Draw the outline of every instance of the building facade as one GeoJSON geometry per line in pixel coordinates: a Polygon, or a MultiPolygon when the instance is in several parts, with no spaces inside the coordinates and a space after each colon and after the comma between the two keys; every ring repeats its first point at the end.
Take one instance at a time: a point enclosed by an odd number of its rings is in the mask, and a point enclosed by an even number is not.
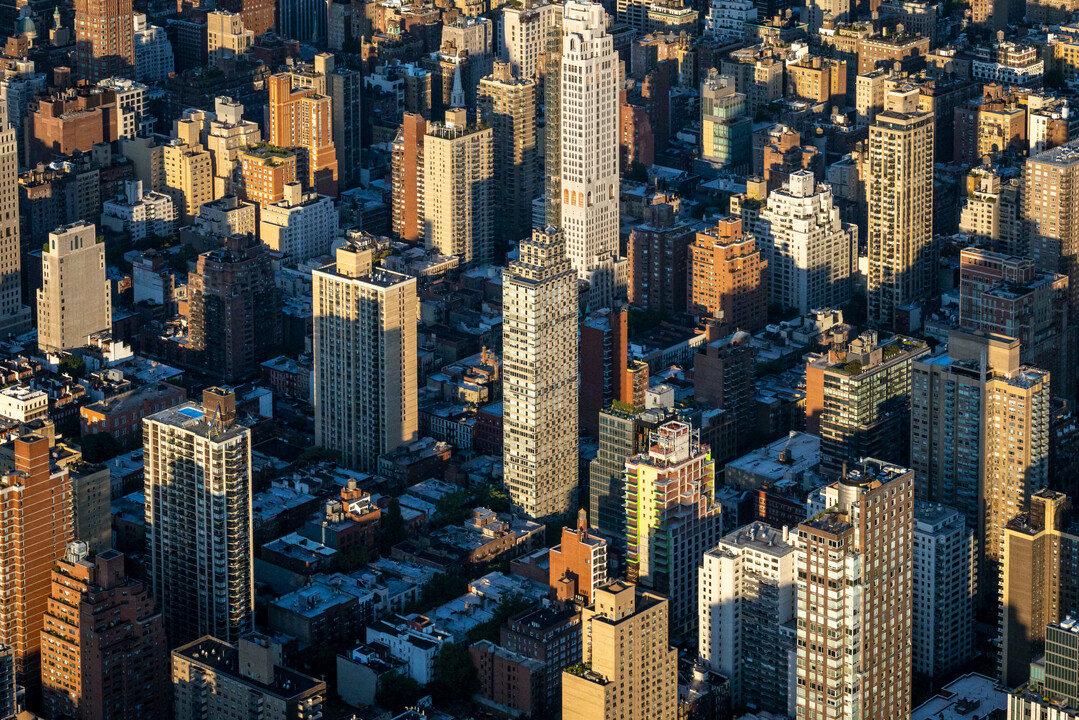
{"type": "Polygon", "coordinates": [[[808,720],[905,719],[911,715],[911,682],[913,473],[905,468],[868,458],[858,465],[848,466],[846,474],[831,487],[837,502],[828,510],[799,525],[797,559],[797,702],[798,716],[808,720]]]}
{"type": "Polygon", "coordinates": [[[46,352],[54,353],[85,346],[91,334],[112,330],[111,290],[106,279],[104,242],[98,242],[95,225],[79,222],[72,225],[60,227],[50,234],[48,251],[42,251],[42,284],[37,295],[39,347],[46,352]]]}
{"type": "Polygon", "coordinates": [[[340,452],[343,465],[372,473],[378,466],[378,457],[414,440],[418,432],[417,343],[418,304],[415,278],[372,267],[372,249],[355,241],[336,250],[336,263],[313,272],[315,419],[315,443],[340,452]]]}
{"type": "Polygon", "coordinates": [[[235,394],[217,387],[204,390],[201,403],[189,402],[145,418],[143,440],[146,543],[149,549],[149,574],[154,595],[163,614],[170,645],[175,646],[209,634],[229,642],[254,628],[254,584],[252,536],[251,430],[236,422],[235,394]]]}
{"type": "Polygon", "coordinates": [[[577,334],[577,288],[562,231],[552,227],[534,231],[531,239],[520,243],[520,258],[503,271],[503,443],[504,481],[515,509],[528,518],[545,518],[572,512],[577,484],[578,357],[577,334]]]}

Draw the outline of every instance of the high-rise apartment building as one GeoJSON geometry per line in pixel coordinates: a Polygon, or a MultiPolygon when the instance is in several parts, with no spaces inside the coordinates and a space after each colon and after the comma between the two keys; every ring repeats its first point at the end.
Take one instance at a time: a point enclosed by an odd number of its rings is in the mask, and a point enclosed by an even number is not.
{"type": "Polygon", "coordinates": [[[444,255],[456,255],[462,265],[484,265],[490,262],[496,206],[494,181],[493,128],[468,124],[464,107],[447,109],[445,122],[429,124],[423,142],[423,213],[426,245],[444,255]]]}
{"type": "Polygon", "coordinates": [[[793,636],[785,627],[794,623],[796,608],[795,538],[785,528],[778,530],[760,521],[754,521],[722,538],[717,546],[705,552],[699,575],[699,604],[698,646],[702,662],[731,681],[731,701],[736,707],[748,706],[786,716],[788,706],[789,678],[788,655],[794,648],[793,636]]]}
{"type": "Polygon", "coordinates": [[[520,241],[520,257],[503,272],[503,447],[504,479],[514,509],[529,518],[545,518],[572,512],[577,485],[578,407],[577,287],[561,230],[551,227],[533,231],[532,239],[520,241]]]}
{"type": "Polygon", "coordinates": [[[295,152],[275,147],[271,145],[263,144],[238,151],[238,158],[240,169],[237,195],[242,199],[260,206],[281,201],[284,197],[285,184],[296,182],[300,178],[298,158],[295,152]]]}
{"type": "Polygon", "coordinates": [[[175,646],[209,634],[230,642],[254,627],[254,586],[252,536],[251,430],[237,422],[235,394],[215,386],[203,391],[202,402],[187,402],[143,419],[144,483],[146,543],[149,549],[149,572],[153,595],[164,617],[169,644],[175,646]]]}
{"type": "Polygon", "coordinates": [[[336,262],[313,272],[315,443],[340,452],[344,465],[373,473],[378,467],[378,457],[414,440],[418,430],[417,324],[420,318],[415,278],[373,267],[372,248],[356,240],[336,250],[336,262]]]}
{"type": "Polygon", "coordinates": [[[1022,186],[1022,219],[1026,225],[1028,247],[1016,248],[1015,252],[1032,257],[1038,270],[1066,275],[1069,280],[1070,305],[1074,312],[1079,306],[1079,219],[1073,211],[1079,202],[1079,145],[1072,143],[1056,147],[1028,159],[1024,166],[1022,186]]]}
{"type": "Polygon", "coordinates": [[[832,489],[838,502],[829,509],[799,525],[797,549],[797,716],[809,720],[854,720],[858,718],[905,720],[910,717],[911,699],[913,472],[899,466],[868,458],[850,467],[832,489]]]}
{"type": "Polygon", "coordinates": [[[134,720],[168,714],[168,649],[163,621],[146,584],[127,575],[122,554],[111,548],[95,556],[89,555],[85,543],[75,541],[52,570],[52,585],[42,635],[42,667],[43,705],[49,717],[77,718],[81,720],[134,720]]]}
{"type": "Polygon", "coordinates": [[[941,676],[966,663],[972,655],[975,600],[977,589],[977,545],[974,534],[962,513],[948,505],[914,501],[913,560],[912,643],[913,671],[927,677],[941,676]]]}
{"type": "Polygon", "coordinates": [[[28,435],[14,440],[15,472],[0,477],[0,515],[4,520],[0,525],[0,570],[6,586],[4,602],[0,603],[0,645],[13,648],[16,671],[22,684],[38,685],[41,634],[50,592],[51,573],[56,561],[63,556],[72,537],[73,514],[70,484],[66,470],[55,470],[50,466],[49,441],[44,437],[28,435]]]}
{"type": "Polygon", "coordinates": [[[875,331],[867,331],[849,343],[845,350],[831,350],[827,356],[808,362],[806,373],[806,425],[809,432],[819,434],[821,441],[821,470],[833,477],[838,477],[844,464],[852,464],[864,457],[875,457],[891,462],[905,462],[909,449],[911,366],[914,361],[929,353],[929,347],[922,341],[897,336],[880,342],[875,331]]]}
{"type": "Polygon", "coordinates": [[[713,68],[704,80],[701,87],[702,159],[719,168],[727,168],[735,173],[749,169],[752,142],[752,119],[746,114],[746,95],[735,90],[735,83],[732,77],[718,74],[713,68]]]}
{"type": "Polygon", "coordinates": [[[699,432],[683,421],[669,421],[651,433],[648,451],[627,459],[625,472],[627,576],[632,581],[666,594],[670,599],[670,621],[672,631],[680,635],[690,632],[697,619],[698,571],[703,553],[716,545],[722,535],[721,509],[715,498],[715,466],[708,448],[700,443],[699,432]]]}
{"type": "Polygon", "coordinates": [[[547,41],[552,31],[560,31],[563,7],[559,4],[542,0],[530,0],[517,7],[508,5],[503,7],[502,12],[501,33],[499,37],[499,57],[510,65],[511,72],[518,78],[540,80],[545,73],[542,64],[542,58],[547,49],[547,41]]]}
{"type": "Polygon", "coordinates": [[[629,410],[612,405],[599,412],[598,453],[589,465],[589,514],[593,527],[616,548],[624,549],[626,543],[625,466],[628,459],[647,450],[651,434],[673,415],[663,408],[629,410]]]}
{"type": "Polygon", "coordinates": [[[561,601],[581,600],[585,605],[592,603],[594,589],[607,582],[608,577],[607,541],[589,531],[587,513],[584,509],[579,511],[576,528],[563,528],[560,544],[549,550],[549,582],[561,601]]]}
{"type": "Polygon", "coordinates": [[[623,718],[627,720],[674,720],[677,716],[677,651],[668,644],[668,601],[660,595],[638,590],[631,582],[615,581],[596,590],[596,602],[582,610],[583,664],[566,669],[562,677],[562,717],[566,720],[596,720],[600,718],[623,718]]]}
{"type": "Polygon", "coordinates": [[[933,199],[934,115],[918,109],[919,89],[911,88],[886,92],[885,110],[877,114],[869,132],[869,163],[866,187],[868,210],[868,320],[875,328],[890,329],[894,326],[896,309],[935,295],[937,266],[933,234],[933,199]]]}
{"type": "Polygon", "coordinates": [[[339,187],[349,188],[358,182],[362,166],[362,143],[361,139],[362,125],[362,80],[360,71],[346,67],[337,67],[332,53],[318,53],[310,64],[294,62],[290,70],[293,88],[312,88],[319,94],[330,97],[332,112],[332,135],[338,167],[339,187]]]}
{"type": "Polygon", "coordinates": [[[338,212],[332,199],[313,192],[304,192],[299,182],[285,184],[285,197],[280,202],[264,205],[261,209],[259,237],[270,249],[287,254],[291,261],[301,262],[330,253],[338,231],[338,212]]]}
{"type": "Polygon", "coordinates": [[[213,170],[213,198],[218,199],[226,195],[234,195],[237,190],[237,171],[239,167],[239,153],[244,148],[257,145],[261,142],[261,132],[257,123],[243,120],[243,105],[227,97],[217,97],[215,101],[214,118],[207,123],[205,142],[206,150],[211,154],[213,170]]]}
{"type": "Polygon", "coordinates": [[[960,252],[960,287],[959,325],[966,329],[1003,335],[1019,340],[1021,362],[1051,371],[1054,397],[1071,398],[1075,386],[1070,365],[1071,350],[1069,336],[1069,279],[1061,274],[1038,271],[1032,258],[992,252],[983,248],[969,247],[960,252]]]}
{"type": "MultiPolygon", "coordinates": [[[[275,13],[276,5],[273,0],[221,0],[218,6],[219,9],[240,14],[244,28],[251,31],[255,37],[259,37],[275,28],[275,13]]],[[[177,0],[183,2],[188,0],[177,0]]]]}
{"type": "Polygon", "coordinates": [[[394,235],[405,242],[416,243],[425,236],[423,196],[424,189],[423,146],[427,131],[427,122],[422,115],[411,113],[404,113],[401,127],[393,143],[391,163],[392,177],[392,227],[394,235]]]}
{"type": "Polygon", "coordinates": [[[30,325],[30,309],[22,303],[21,269],[19,156],[16,131],[8,120],[6,103],[0,103],[0,239],[0,267],[7,268],[0,276],[0,337],[24,332],[30,325]]]}
{"type": "Polygon", "coordinates": [[[190,224],[201,205],[214,199],[214,186],[212,156],[195,140],[191,145],[179,139],[174,139],[165,146],[163,152],[163,174],[164,184],[162,191],[172,197],[177,216],[181,223],[185,225],[190,224]]]}
{"type": "Polygon", "coordinates": [[[731,217],[720,218],[714,228],[698,233],[690,249],[688,301],[691,311],[714,318],[722,328],[729,331],[742,330],[754,332],[763,328],[767,322],[768,290],[767,263],[754,237],[743,232],[741,219],[731,217]]]}
{"type": "Polygon", "coordinates": [[[207,50],[208,64],[215,68],[219,60],[242,55],[250,49],[254,41],[254,33],[250,30],[245,29],[242,18],[239,14],[221,10],[216,10],[207,14],[206,32],[207,36],[207,50]]]}
{"type": "Polygon", "coordinates": [[[106,279],[104,242],[98,242],[95,225],[80,221],[72,225],[59,227],[49,235],[48,248],[42,252],[42,283],[37,292],[38,330],[38,346],[45,352],[54,353],[85,346],[91,334],[111,330],[112,315],[110,286],[106,279]]]}
{"type": "Polygon", "coordinates": [[[323,195],[336,197],[338,189],[338,165],[333,137],[331,98],[311,88],[294,88],[291,73],[279,73],[270,77],[268,82],[270,123],[269,142],[278,147],[297,149],[302,168],[301,175],[305,184],[323,195]]]}
{"type": "Polygon", "coordinates": [[[674,208],[668,203],[659,203],[646,208],[646,222],[636,226],[630,233],[628,252],[629,276],[627,286],[629,303],[652,311],[674,315],[685,312],[687,301],[687,285],[689,246],[695,240],[697,224],[689,218],[675,217],[674,208]]]}
{"type": "Polygon", "coordinates": [[[189,312],[189,346],[198,362],[209,372],[229,382],[237,382],[257,372],[258,367],[281,342],[281,327],[277,317],[281,306],[280,292],[273,282],[273,270],[268,250],[255,237],[234,235],[225,239],[222,247],[199,255],[195,272],[189,275],[188,290],[189,312]]]}
{"type": "Polygon", "coordinates": [[[317,720],[322,717],[326,683],[283,666],[283,648],[277,640],[258,633],[250,633],[231,642],[212,637],[203,637],[172,651],[173,717],[177,720],[198,720],[202,718],[226,718],[235,716],[238,708],[243,708],[243,714],[255,714],[264,720],[317,720]]]}
{"type": "Polygon", "coordinates": [[[1020,254],[1026,251],[1026,239],[1020,219],[1020,194],[1017,180],[1003,181],[1000,175],[991,168],[979,167],[971,170],[967,177],[967,191],[965,201],[960,210],[959,229],[980,242],[992,242],[998,251],[1020,254]]]}
{"type": "Polygon", "coordinates": [[[606,27],[607,16],[601,4],[573,0],[563,5],[561,64],[560,137],[561,228],[565,234],[566,250],[579,279],[589,282],[591,306],[610,307],[623,292],[618,279],[619,227],[618,106],[619,58],[606,27]]]}
{"type": "Polygon", "coordinates": [[[490,125],[493,132],[493,173],[494,185],[493,200],[498,210],[494,218],[494,234],[504,244],[530,235],[532,202],[541,193],[538,184],[536,130],[537,81],[531,78],[521,79],[514,76],[509,63],[495,62],[493,74],[481,80],[477,92],[478,113],[482,123],[490,125]]]}
{"type": "Polygon", "coordinates": [[[1029,684],[1015,688],[1008,697],[1008,718],[1028,718],[1039,720],[1072,720],[1079,714],[1079,622],[1073,617],[1068,617],[1062,621],[1049,623],[1044,629],[1045,640],[1043,656],[1035,660],[1036,664],[1031,664],[1031,675],[1029,684]]]}
{"type": "Polygon", "coordinates": [[[804,169],[792,172],[781,188],[769,193],[755,230],[764,249],[769,271],[769,292],[771,304],[795,310],[804,315],[814,309],[844,307],[851,298],[857,257],[857,226],[842,222],[830,186],[817,182],[813,173],[804,169]]]}
{"type": "Polygon", "coordinates": [[[1020,343],[1012,338],[985,333],[954,330],[949,334],[947,353],[916,360],[912,366],[910,427],[912,467],[915,473],[917,495],[922,499],[949,504],[960,510],[977,533],[983,594],[993,597],[1001,559],[1004,526],[1027,509],[1030,495],[1048,485],[1048,461],[1050,380],[1048,372],[1020,364],[1020,343]]]}
{"type": "Polygon", "coordinates": [[[1031,662],[1042,653],[1046,626],[1079,612],[1079,529],[1071,512],[1071,499],[1064,494],[1048,490],[1042,490],[1032,494],[1027,512],[1014,519],[1005,527],[998,602],[1000,607],[999,664],[1001,683],[1007,687],[1014,687],[1028,680],[1031,662]]]}
{"type": "Polygon", "coordinates": [[[0,718],[7,720],[16,716],[18,693],[16,682],[15,662],[13,649],[5,645],[0,645],[0,718]]]}
{"type": "Polygon", "coordinates": [[[581,661],[581,615],[572,604],[562,609],[547,607],[538,607],[509,619],[501,629],[500,643],[505,649],[540,661],[545,669],[542,681],[545,686],[543,701],[546,707],[553,709],[560,706],[562,679],[562,670],[577,664],[581,661]]]}
{"type": "Polygon", "coordinates": [[[133,8],[131,0],[75,0],[75,13],[76,69],[81,78],[93,84],[110,77],[133,77],[135,66],[133,8]]]}

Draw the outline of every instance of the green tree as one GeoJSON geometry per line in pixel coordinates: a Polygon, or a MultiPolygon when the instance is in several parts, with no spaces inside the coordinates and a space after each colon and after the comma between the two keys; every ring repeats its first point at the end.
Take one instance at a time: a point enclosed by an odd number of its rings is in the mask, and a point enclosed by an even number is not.
{"type": "Polygon", "coordinates": [[[381,518],[381,533],[380,538],[382,554],[388,556],[393,546],[407,539],[407,528],[402,513],[399,498],[393,498],[390,502],[388,508],[381,518]]]}
{"type": "Polygon", "coordinates": [[[440,499],[436,505],[436,518],[441,525],[453,525],[461,523],[468,518],[471,512],[469,505],[469,494],[464,490],[459,490],[447,494],[440,499]]]}
{"type": "Polygon", "coordinates": [[[342,551],[338,551],[332,559],[330,567],[332,572],[350,573],[359,569],[367,565],[375,556],[375,552],[363,545],[355,545],[342,551]]]}
{"type": "Polygon", "coordinates": [[[383,676],[379,682],[376,694],[375,701],[378,706],[391,711],[395,716],[414,704],[425,695],[424,687],[414,679],[401,673],[394,671],[383,676]]]}
{"type": "Polygon", "coordinates": [[[468,580],[463,576],[456,573],[440,573],[433,576],[431,580],[425,585],[419,599],[405,606],[404,611],[405,615],[415,612],[421,612],[459,597],[468,591],[468,580]]]}
{"type": "Polygon", "coordinates": [[[63,357],[59,363],[59,371],[74,378],[79,378],[83,377],[86,368],[84,359],[80,355],[68,354],[63,357]]]}
{"type": "Polygon", "coordinates": [[[185,244],[179,248],[179,250],[170,256],[168,260],[168,266],[173,272],[185,274],[188,272],[188,262],[196,259],[199,254],[192,245],[185,244]]]}
{"type": "Polygon", "coordinates": [[[495,643],[499,642],[501,627],[512,617],[532,607],[534,603],[529,599],[516,594],[505,597],[496,608],[491,619],[475,627],[467,633],[470,641],[474,642],[482,640],[488,640],[495,643]]]}
{"type": "Polygon", "coordinates": [[[476,668],[473,664],[467,645],[463,643],[448,643],[443,645],[434,663],[432,681],[428,684],[427,688],[434,702],[441,708],[470,702],[473,695],[479,691],[480,685],[476,668]]]}
{"type": "Polygon", "coordinates": [[[99,463],[110,459],[121,453],[123,448],[113,435],[107,432],[102,432],[83,436],[80,441],[80,445],[83,458],[87,463],[99,463]]]}

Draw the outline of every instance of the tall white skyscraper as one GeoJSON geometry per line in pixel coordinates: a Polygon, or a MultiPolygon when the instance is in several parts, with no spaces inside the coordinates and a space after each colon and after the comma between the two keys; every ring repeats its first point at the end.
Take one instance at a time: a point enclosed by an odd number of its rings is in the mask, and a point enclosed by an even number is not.
{"type": "Polygon", "coordinates": [[[842,307],[851,299],[853,272],[857,257],[857,226],[842,222],[829,185],[817,182],[812,171],[801,170],[793,173],[781,188],[768,194],[766,207],[761,210],[757,230],[761,244],[768,262],[770,302],[805,314],[814,309],[842,307]]]}
{"type": "Polygon", "coordinates": [[[623,264],[618,260],[619,240],[618,97],[619,57],[606,30],[606,14],[601,4],[571,0],[564,4],[561,88],[561,225],[565,236],[566,250],[579,279],[590,282],[590,304],[595,307],[611,306],[626,283],[615,278],[623,264]]]}
{"type": "Polygon", "coordinates": [[[794,635],[788,628],[795,620],[796,602],[795,539],[786,528],[778,530],[756,520],[725,536],[717,546],[704,554],[699,574],[699,617],[698,634],[700,658],[713,670],[730,679],[732,700],[735,706],[747,705],[771,712],[786,713],[788,706],[789,681],[788,653],[795,648],[794,635]]]}
{"type": "Polygon", "coordinates": [[[209,634],[230,643],[254,628],[254,587],[252,543],[251,430],[236,422],[236,400],[232,391],[214,387],[203,391],[203,403],[187,402],[144,419],[144,480],[146,537],[150,552],[150,578],[155,596],[164,615],[172,647],[209,634]]]}
{"type": "Polygon", "coordinates": [[[30,328],[30,308],[22,303],[20,239],[18,197],[18,173],[19,157],[16,139],[18,133],[8,121],[6,103],[0,103],[0,338],[24,332],[30,328]]]}
{"type": "Polygon", "coordinates": [[[868,207],[868,318],[870,325],[880,328],[893,328],[896,309],[934,295],[936,290],[937,257],[933,240],[933,178],[934,118],[932,113],[918,110],[918,89],[890,91],[885,95],[885,110],[877,114],[869,136],[870,158],[866,191],[868,207]]]}
{"type": "Polygon", "coordinates": [[[418,430],[417,343],[418,303],[415,278],[373,266],[371,245],[357,239],[336,250],[336,262],[313,272],[315,420],[315,444],[340,452],[343,464],[367,472],[375,472],[379,456],[415,439],[418,430]]]}
{"type": "Polygon", "coordinates": [[[573,494],[577,486],[578,410],[577,284],[560,229],[533,230],[532,239],[520,242],[520,257],[503,272],[503,384],[504,480],[515,510],[531,518],[546,518],[574,510],[573,494]]]}

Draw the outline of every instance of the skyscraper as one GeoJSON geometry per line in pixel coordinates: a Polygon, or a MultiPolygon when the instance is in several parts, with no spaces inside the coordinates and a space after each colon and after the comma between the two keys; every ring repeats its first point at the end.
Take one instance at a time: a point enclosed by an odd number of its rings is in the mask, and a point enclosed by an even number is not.
{"type": "Polygon", "coordinates": [[[131,0],[75,0],[76,70],[81,78],[93,84],[110,77],[133,77],[135,66],[133,8],[131,0]]]}
{"type": "Polygon", "coordinates": [[[662,596],[638,589],[631,582],[615,581],[595,590],[595,602],[582,611],[583,663],[562,672],[562,715],[565,720],[603,720],[610,717],[631,720],[675,720],[677,713],[677,651],[668,644],[668,601],[662,596]]]}
{"type": "Polygon", "coordinates": [[[770,304],[795,310],[804,315],[814,309],[844,307],[851,298],[857,257],[857,226],[842,222],[829,185],[817,182],[813,173],[805,169],[792,172],[782,187],[769,193],[755,230],[764,249],[769,269],[769,288],[770,304]]]}
{"type": "Polygon", "coordinates": [[[520,257],[503,272],[503,386],[504,480],[515,510],[530,518],[546,518],[571,512],[574,507],[574,494],[577,488],[578,406],[577,287],[561,230],[552,227],[534,231],[531,239],[520,242],[520,257]]]}
{"type": "Polygon", "coordinates": [[[144,478],[146,543],[149,548],[149,575],[154,595],[163,614],[171,647],[208,634],[230,642],[253,628],[254,610],[251,491],[251,430],[236,421],[236,396],[230,391],[215,387],[204,390],[201,404],[191,401],[145,418],[143,426],[144,478]]]}
{"type": "Polygon", "coordinates": [[[1039,270],[1068,276],[1070,301],[1073,312],[1079,308],[1079,219],[1073,211],[1079,202],[1079,145],[1073,143],[1056,147],[1028,159],[1024,166],[1022,186],[1022,218],[1028,228],[1028,246],[1016,250],[1026,250],[1025,254],[1032,258],[1039,270]]]}
{"type": "Polygon", "coordinates": [[[560,544],[552,548],[549,555],[550,565],[549,583],[561,601],[572,601],[579,598],[586,604],[591,604],[595,589],[608,580],[607,541],[589,531],[586,510],[579,510],[576,528],[563,527],[560,544]]]}
{"type": "Polygon", "coordinates": [[[502,60],[509,63],[513,75],[519,78],[539,80],[545,73],[542,63],[548,39],[552,30],[559,32],[562,16],[562,5],[544,0],[530,0],[519,7],[509,5],[502,7],[501,33],[499,37],[499,55],[502,60]]]}
{"type": "Polygon", "coordinates": [[[43,704],[49,717],[63,717],[90,720],[136,720],[168,714],[168,650],[163,621],[145,584],[126,575],[123,554],[111,549],[94,556],[88,555],[86,545],[78,541],[71,544],[52,572],[52,589],[42,635],[42,666],[43,704]]]}
{"type": "Polygon", "coordinates": [[[1029,510],[1010,521],[1005,529],[998,601],[1000,609],[1000,679],[1005,687],[1014,687],[1028,680],[1030,664],[1042,652],[1047,624],[1060,621],[1079,612],[1079,528],[1072,513],[1071,499],[1064,494],[1041,489],[1030,497],[1029,510]]]}
{"type": "Polygon", "coordinates": [[[912,641],[913,670],[923,676],[932,678],[943,675],[967,662],[972,655],[975,600],[977,588],[977,545],[974,534],[962,513],[947,505],[914,501],[912,641]]]}
{"type": "Polygon", "coordinates": [[[1027,509],[1030,495],[1048,485],[1049,374],[1039,369],[1020,365],[1020,343],[1016,339],[985,333],[954,330],[949,333],[947,353],[914,361],[911,382],[911,461],[918,498],[956,506],[977,531],[983,596],[994,599],[1001,558],[1004,526],[1027,509]]]}
{"type": "Polygon", "coordinates": [[[23,305],[20,270],[21,266],[19,187],[19,156],[17,146],[17,132],[8,119],[6,103],[0,103],[0,238],[0,313],[0,337],[25,332],[30,326],[30,308],[23,305]]]}
{"type": "Polygon", "coordinates": [[[531,78],[521,79],[513,75],[509,63],[495,62],[493,74],[481,80],[477,93],[478,112],[481,122],[492,126],[493,134],[493,172],[494,186],[493,201],[499,209],[494,218],[494,234],[503,244],[526,237],[530,234],[532,202],[539,194],[537,183],[537,153],[535,119],[537,82],[531,78]]]}
{"type": "Polygon", "coordinates": [[[919,89],[888,91],[885,96],[885,110],[877,114],[869,132],[870,156],[866,191],[868,207],[868,320],[875,328],[890,329],[895,325],[895,309],[932,296],[936,290],[936,252],[933,242],[933,197],[934,118],[932,113],[918,110],[919,89]]]}
{"type": "Polygon", "coordinates": [[[930,352],[925,342],[897,336],[880,342],[876,331],[867,331],[849,343],[846,350],[831,350],[827,356],[808,363],[806,371],[806,425],[809,432],[819,434],[821,441],[821,470],[838,478],[844,463],[854,463],[864,457],[873,457],[892,462],[905,462],[909,449],[911,378],[911,363],[930,352]]]}
{"type": "Polygon", "coordinates": [[[1079,705],[1079,622],[1071,616],[1060,621],[1047,624],[1044,630],[1044,654],[1040,662],[1041,673],[1039,677],[1032,676],[1029,684],[1017,688],[1008,696],[1008,718],[1037,718],[1045,720],[1067,720],[1076,717],[1075,711],[1079,705]]]}
{"type": "Polygon", "coordinates": [[[172,197],[179,221],[185,225],[192,222],[202,204],[212,201],[214,197],[214,187],[212,157],[195,139],[191,144],[175,138],[165,146],[163,152],[164,186],[161,190],[172,197]]]}
{"type": "Polygon", "coordinates": [[[391,164],[393,191],[391,213],[392,229],[395,236],[405,242],[414,243],[425,236],[423,197],[424,184],[423,163],[423,147],[427,129],[426,119],[419,114],[405,113],[399,131],[393,142],[391,164]]]}
{"type": "Polygon", "coordinates": [[[707,446],[700,444],[699,433],[684,422],[670,420],[651,433],[648,452],[627,459],[625,471],[627,574],[629,580],[664,593],[670,598],[670,619],[672,632],[679,634],[690,632],[697,617],[698,571],[703,553],[716,545],[722,535],[720,507],[715,501],[714,464],[707,446]]]}
{"type": "Polygon", "coordinates": [[[257,372],[258,366],[281,341],[281,328],[277,315],[281,307],[280,292],[273,282],[273,271],[268,250],[254,236],[234,235],[225,239],[223,247],[200,255],[194,272],[189,274],[189,347],[198,355],[196,359],[211,373],[229,382],[239,381],[257,372]]]}
{"type": "Polygon", "coordinates": [[[763,328],[767,321],[768,290],[767,263],[754,237],[743,232],[742,222],[739,218],[727,217],[718,220],[715,228],[697,233],[696,239],[690,247],[689,264],[689,308],[691,312],[712,317],[726,331],[744,330],[754,332],[763,328]]]}
{"type": "Polygon", "coordinates": [[[612,405],[599,412],[598,456],[591,461],[589,468],[589,516],[594,528],[617,548],[624,549],[626,543],[625,468],[628,459],[647,450],[651,433],[667,420],[672,418],[672,414],[663,408],[652,408],[639,411],[622,409],[612,405]]]}
{"type": "MultiPolygon", "coordinates": [[[[423,213],[426,245],[442,254],[458,256],[462,265],[483,265],[490,262],[495,210],[493,139],[493,128],[468,124],[464,107],[447,109],[445,123],[430,123],[423,141],[423,213]]],[[[498,206],[500,211],[511,212],[509,208],[498,206]]]]}
{"type": "Polygon", "coordinates": [[[619,250],[618,87],[619,58],[611,36],[606,33],[606,16],[602,4],[572,0],[564,4],[561,61],[561,94],[560,98],[561,128],[561,226],[565,234],[566,251],[579,278],[590,283],[590,302],[595,307],[610,307],[623,291],[616,276],[619,250]]]}
{"type": "Polygon", "coordinates": [[[880,720],[907,720],[911,707],[911,634],[913,494],[913,473],[905,468],[868,458],[859,465],[848,466],[846,474],[829,488],[832,507],[798,526],[797,583],[797,700],[798,716],[807,720],[854,720],[859,717],[880,720]]]}
{"type": "Polygon", "coordinates": [[[338,166],[332,128],[332,102],[329,96],[317,92],[314,88],[294,88],[291,73],[278,73],[268,79],[269,95],[270,129],[269,142],[277,147],[298,149],[303,170],[301,174],[304,184],[322,194],[336,198],[338,190],[338,166]]]}
{"type": "Polygon", "coordinates": [[[415,439],[418,430],[417,343],[418,304],[415,278],[373,267],[371,247],[355,239],[336,251],[336,262],[313,272],[315,443],[341,453],[341,461],[347,466],[374,473],[379,456],[415,439]]]}
{"type": "Polygon", "coordinates": [[[89,336],[94,333],[112,330],[111,294],[105,271],[105,245],[97,241],[96,227],[81,221],[72,225],[59,227],[49,235],[48,249],[42,252],[42,286],[37,292],[38,309],[39,348],[46,352],[54,353],[87,345],[89,336]]]}
{"type": "Polygon", "coordinates": [[[703,82],[701,92],[702,131],[702,159],[719,168],[728,168],[733,171],[748,170],[752,141],[753,123],[746,113],[746,95],[735,91],[735,78],[718,74],[713,68],[703,82]]]}
{"type": "Polygon", "coordinates": [[[246,53],[254,43],[254,33],[244,28],[243,19],[239,14],[221,10],[216,10],[207,14],[207,23],[206,28],[208,64],[212,67],[216,67],[218,60],[234,57],[246,53]]]}
{"type": "Polygon", "coordinates": [[[788,652],[794,649],[794,636],[786,627],[795,620],[795,539],[785,527],[780,531],[760,521],[755,521],[721,538],[717,546],[705,552],[699,578],[699,609],[698,644],[701,660],[714,670],[731,680],[731,700],[736,707],[748,706],[785,715],[788,707],[788,652]]]}
{"type": "Polygon", "coordinates": [[[16,670],[22,683],[38,684],[41,633],[50,593],[51,572],[56,560],[62,557],[72,537],[73,514],[70,487],[66,470],[54,470],[50,467],[49,442],[46,438],[30,435],[14,440],[15,472],[0,477],[0,539],[0,570],[6,586],[4,602],[0,602],[0,645],[14,649],[16,670]]]}

